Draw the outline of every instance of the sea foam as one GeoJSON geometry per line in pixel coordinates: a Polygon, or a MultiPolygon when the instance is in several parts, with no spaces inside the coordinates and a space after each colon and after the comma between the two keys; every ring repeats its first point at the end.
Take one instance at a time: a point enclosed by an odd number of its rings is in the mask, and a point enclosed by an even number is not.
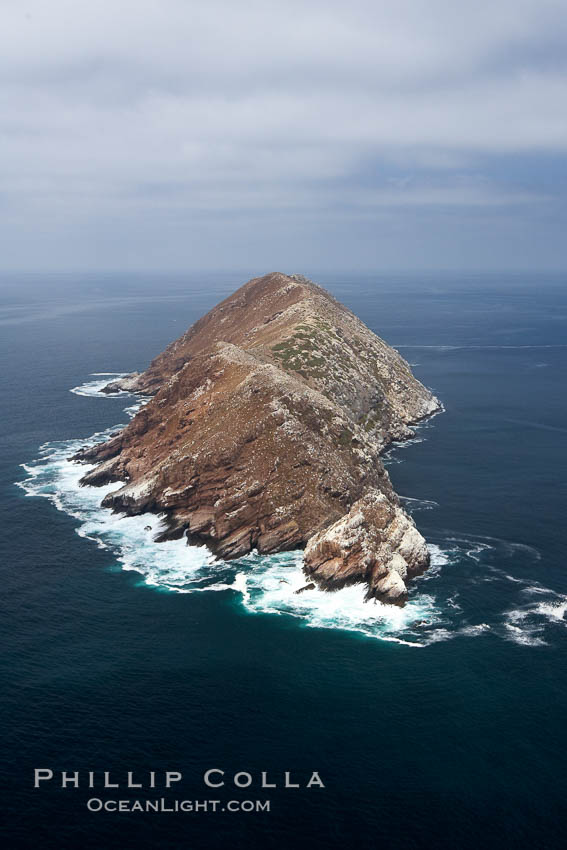
{"type": "MultiPolygon", "coordinates": [[[[566,626],[567,599],[542,586],[530,575],[512,575],[511,566],[532,566],[540,556],[538,551],[524,544],[487,537],[470,537],[451,531],[427,534],[432,566],[411,584],[409,601],[403,608],[365,599],[365,585],[358,584],[330,593],[306,585],[311,584],[302,570],[302,553],[298,551],[265,556],[255,553],[228,563],[215,558],[205,546],[189,546],[184,539],[155,543],[155,537],[164,527],[163,518],[150,514],[132,517],[116,514],[100,506],[104,496],[122,485],[116,482],[102,487],[80,486],[80,479],[92,467],[69,460],[81,447],[102,442],[123,425],[118,425],[84,439],[45,443],[40,449],[37,460],[22,465],[27,477],[17,484],[30,496],[42,496],[77,521],[76,533],[113,553],[122,569],[138,573],[141,582],[160,590],[184,593],[220,591],[232,593],[247,613],[287,616],[306,627],[342,630],[414,647],[426,647],[459,637],[497,636],[527,646],[545,646],[545,628],[566,626]],[[477,585],[484,582],[506,583],[516,604],[490,618],[479,607],[477,585]]],[[[104,373],[71,390],[78,395],[109,398],[102,390],[108,379],[125,373],[104,373]]],[[[436,502],[406,498],[405,503],[411,511],[436,509],[436,502]]],[[[133,401],[125,410],[131,417],[147,399],[123,393],[133,401]]]]}

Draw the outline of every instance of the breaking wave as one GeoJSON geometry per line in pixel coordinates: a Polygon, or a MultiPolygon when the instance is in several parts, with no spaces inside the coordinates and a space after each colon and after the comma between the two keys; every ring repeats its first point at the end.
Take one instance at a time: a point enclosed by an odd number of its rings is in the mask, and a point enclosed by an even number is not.
{"type": "Polygon", "coordinates": [[[115,398],[119,396],[132,395],[126,392],[108,393],[102,392],[102,389],[109,384],[109,380],[116,379],[123,377],[128,373],[106,372],[98,372],[91,375],[96,380],[88,381],[70,390],[74,394],[87,397],[108,398],[115,398]]]}
{"type": "MultiPolygon", "coordinates": [[[[306,627],[346,630],[370,637],[420,648],[459,637],[474,638],[488,635],[528,646],[546,646],[549,630],[566,628],[567,598],[534,581],[534,566],[541,557],[539,552],[526,544],[485,536],[466,536],[450,530],[424,532],[430,543],[431,565],[428,571],[412,583],[409,600],[403,608],[365,600],[365,588],[361,583],[329,594],[312,585],[301,570],[302,552],[291,552],[262,557],[255,552],[237,561],[225,562],[214,557],[205,546],[188,546],[183,539],[156,544],[155,537],[164,527],[162,518],[152,514],[129,518],[100,507],[103,496],[122,485],[116,482],[102,487],[80,487],[80,479],[91,466],[69,460],[81,447],[102,442],[123,425],[118,425],[84,439],[45,443],[40,449],[37,460],[22,465],[27,477],[17,484],[30,496],[44,497],[77,521],[77,534],[112,552],[122,569],[138,573],[141,582],[160,590],[187,593],[209,591],[231,592],[248,613],[291,616],[306,627]],[[504,590],[505,604],[488,615],[478,585],[488,582],[504,590]]],[[[72,390],[75,394],[108,397],[100,391],[111,375],[107,373],[72,390]]],[[[434,501],[404,498],[409,511],[430,511],[439,506],[434,501]]],[[[126,410],[131,417],[147,399],[130,396],[133,402],[126,410]]]]}

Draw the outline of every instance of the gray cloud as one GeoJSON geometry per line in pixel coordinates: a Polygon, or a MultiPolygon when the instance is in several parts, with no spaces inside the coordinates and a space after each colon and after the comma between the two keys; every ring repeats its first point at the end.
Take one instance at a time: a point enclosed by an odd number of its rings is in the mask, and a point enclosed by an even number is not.
{"type": "Polygon", "coordinates": [[[565,223],[565,190],[537,180],[549,157],[567,157],[567,10],[565,0],[482,0],[474,5],[439,0],[270,2],[211,0],[40,1],[3,0],[0,42],[0,228],[5,266],[173,267],[249,265],[440,265],[566,265],[564,239],[554,237],[565,223]],[[506,164],[529,157],[529,181],[506,164]],[[530,234],[530,246],[512,244],[530,234]]]}

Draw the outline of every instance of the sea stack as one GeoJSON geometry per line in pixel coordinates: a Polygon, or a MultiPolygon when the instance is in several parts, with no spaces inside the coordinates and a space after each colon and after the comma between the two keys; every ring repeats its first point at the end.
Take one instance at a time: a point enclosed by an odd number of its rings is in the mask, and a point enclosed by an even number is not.
{"type": "Polygon", "coordinates": [[[152,362],[147,370],[108,384],[105,392],[131,391],[151,396],[125,429],[106,442],[79,452],[74,459],[96,465],[81,479],[84,484],[99,485],[113,481],[126,482],[102,501],[105,506],[131,515],[150,511],[164,515],[168,530],[161,538],[187,536],[189,542],[206,543],[219,558],[235,559],[255,550],[264,554],[304,547],[304,569],[309,580],[330,591],[357,582],[365,582],[368,596],[402,605],[407,595],[407,580],[428,567],[426,543],[400,505],[380,456],[391,442],[413,436],[411,425],[440,410],[439,402],[412,374],[406,361],[325,290],[302,276],[273,273],[251,280],[205,315],[152,362]]]}

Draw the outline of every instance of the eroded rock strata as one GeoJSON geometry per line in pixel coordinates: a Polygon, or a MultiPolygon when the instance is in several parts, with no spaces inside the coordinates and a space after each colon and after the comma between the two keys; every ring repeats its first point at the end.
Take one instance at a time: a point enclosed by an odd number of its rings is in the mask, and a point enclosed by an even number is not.
{"type": "Polygon", "coordinates": [[[401,507],[379,456],[391,442],[412,436],[411,425],[439,410],[439,402],[412,374],[407,362],[321,287],[301,276],[275,273],[251,280],[209,312],[153,361],[147,370],[108,384],[106,392],[133,391],[151,396],[125,429],[106,442],[79,452],[75,459],[96,464],[83,478],[83,484],[100,485],[114,480],[126,483],[103,499],[104,506],[133,515],[149,511],[165,514],[168,530],[165,536],[187,535],[189,541],[205,543],[225,560],[242,556],[254,549],[263,554],[305,547],[305,570],[310,580],[330,590],[355,582],[366,581],[369,596],[403,603],[407,579],[426,568],[429,560],[424,540],[401,507]]]}

